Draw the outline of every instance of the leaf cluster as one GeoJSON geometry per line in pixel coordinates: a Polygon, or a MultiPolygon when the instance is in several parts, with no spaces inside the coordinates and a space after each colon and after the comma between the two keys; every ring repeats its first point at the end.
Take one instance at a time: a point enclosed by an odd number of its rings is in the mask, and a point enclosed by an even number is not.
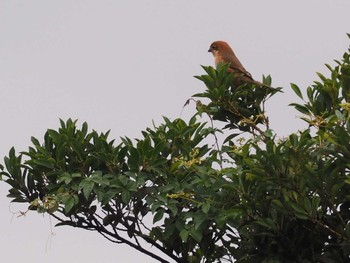
{"type": "MultiPolygon", "coordinates": [[[[1,172],[6,182],[11,186],[9,197],[15,202],[29,202],[29,209],[49,213],[61,222],[56,225],[68,225],[97,231],[113,242],[124,242],[146,253],[139,242],[139,238],[151,244],[170,257],[180,262],[195,258],[221,258],[226,252],[212,240],[221,240],[223,233],[223,221],[217,227],[216,216],[218,208],[212,205],[217,197],[221,203],[223,197],[212,196],[212,191],[220,191],[222,177],[211,167],[217,160],[217,151],[211,148],[203,141],[213,133],[213,129],[197,122],[195,117],[187,123],[180,119],[172,121],[164,117],[164,124],[142,132],[144,138],[133,141],[126,137],[121,139],[121,143],[115,146],[114,140],[108,141],[108,132],[99,134],[95,131],[89,132],[85,122],[79,130],[75,122],[69,119],[65,122],[61,120],[61,127],[57,130],[48,129],[41,145],[37,139],[32,138],[33,145],[28,150],[17,155],[13,148],[5,159],[6,172],[1,172]],[[128,241],[122,234],[135,241],[128,241]],[[153,221],[147,225],[148,218],[153,221]]],[[[160,260],[160,256],[147,252],[151,256],[160,260]]]]}
{"type": "Polygon", "coordinates": [[[194,94],[194,97],[210,99],[207,105],[201,104],[197,111],[211,115],[214,120],[218,120],[226,123],[225,128],[233,129],[237,129],[245,132],[253,130],[257,127],[258,124],[267,124],[268,120],[264,113],[265,102],[277,92],[281,91],[281,88],[274,88],[270,87],[272,81],[270,76],[263,79],[263,84],[259,85],[250,83],[246,83],[242,85],[235,86],[233,81],[236,76],[232,73],[227,72],[229,64],[222,64],[217,70],[212,67],[203,66],[203,68],[207,74],[206,75],[196,76],[196,78],[204,82],[207,88],[203,93],[194,94]]]}

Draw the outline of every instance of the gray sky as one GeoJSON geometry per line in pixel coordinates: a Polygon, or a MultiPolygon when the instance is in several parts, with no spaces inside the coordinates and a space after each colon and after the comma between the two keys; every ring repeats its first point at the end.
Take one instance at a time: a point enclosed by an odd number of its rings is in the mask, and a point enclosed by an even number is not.
{"type": "MultiPolygon", "coordinates": [[[[229,42],[245,67],[259,81],[263,75],[271,74],[274,86],[285,86],[284,93],[272,99],[268,105],[271,127],[282,137],[305,126],[295,117],[299,114],[286,105],[299,100],[289,89],[289,82],[297,83],[303,90],[316,79],[315,71],[327,73],[324,63],[334,64],[332,59],[340,59],[350,43],[345,34],[350,31],[350,0],[297,0],[291,1],[271,0],[221,1],[195,0],[191,1],[149,0],[140,1],[38,0],[0,0],[0,105],[1,123],[0,156],[6,155],[11,146],[15,146],[17,151],[26,150],[30,143],[30,136],[34,136],[41,140],[46,129],[59,127],[59,118],[79,119],[79,124],[86,120],[92,129],[99,131],[111,130],[111,139],[121,136],[140,137],[140,131],[152,125],[152,120],[159,124],[163,115],[173,119],[179,117],[184,103],[191,95],[205,90],[203,84],[192,76],[203,74],[200,65],[213,65],[213,58],[207,51],[211,42],[222,39],[229,42]]],[[[8,187],[0,182],[0,232],[1,262],[82,262],[86,263],[105,262],[153,262],[151,259],[123,245],[112,244],[97,234],[67,227],[54,228],[52,236],[49,217],[30,212],[24,217],[13,216],[9,211],[25,211],[25,206],[9,205],[10,199],[6,198],[8,187]]],[[[193,105],[185,107],[182,117],[186,119],[194,113],[193,105]]]]}

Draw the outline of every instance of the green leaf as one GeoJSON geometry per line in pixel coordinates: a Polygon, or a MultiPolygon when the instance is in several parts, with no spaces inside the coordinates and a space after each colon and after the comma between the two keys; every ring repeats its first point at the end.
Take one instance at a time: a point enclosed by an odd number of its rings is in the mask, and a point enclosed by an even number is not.
{"type": "Polygon", "coordinates": [[[308,213],[299,205],[295,203],[290,203],[290,204],[293,209],[295,213],[295,215],[297,218],[304,219],[309,219],[308,213]]]}
{"type": "Polygon", "coordinates": [[[189,233],[192,238],[198,242],[201,242],[202,238],[202,233],[200,229],[191,228],[190,231],[190,233],[189,233]]]}
{"type": "Polygon", "coordinates": [[[275,199],[271,201],[272,206],[274,206],[274,207],[279,209],[282,210],[284,209],[284,207],[280,200],[276,199],[275,199]]]}
{"type": "Polygon", "coordinates": [[[320,79],[324,82],[328,81],[327,80],[327,78],[322,74],[318,72],[316,72],[316,73],[320,79]]]}
{"type": "Polygon", "coordinates": [[[202,206],[202,211],[206,214],[209,212],[210,208],[210,203],[204,203],[202,206]]]}
{"type": "Polygon", "coordinates": [[[31,137],[31,143],[32,141],[33,145],[38,146],[40,146],[40,144],[38,140],[34,137],[31,137]]]}
{"type": "Polygon", "coordinates": [[[65,202],[64,201],[65,209],[65,213],[69,213],[74,206],[75,204],[75,198],[73,196],[69,196],[65,202]]]}
{"type": "Polygon", "coordinates": [[[189,234],[189,231],[185,229],[182,229],[179,234],[181,239],[183,242],[187,242],[189,234]]]}
{"type": "Polygon", "coordinates": [[[262,219],[256,220],[256,223],[266,228],[271,230],[275,230],[276,228],[275,222],[270,218],[266,218],[262,219]]]}
{"type": "Polygon", "coordinates": [[[40,159],[35,159],[37,160],[33,160],[33,164],[34,163],[37,165],[47,168],[51,170],[54,169],[54,165],[53,165],[52,161],[40,159]]]}
{"type": "Polygon", "coordinates": [[[82,182],[81,182],[79,186],[82,187],[83,193],[85,198],[88,199],[88,196],[89,198],[91,192],[92,192],[94,186],[94,182],[90,180],[86,180],[82,182]]]}
{"type": "Polygon", "coordinates": [[[107,185],[109,184],[109,180],[108,179],[103,177],[103,175],[101,171],[96,171],[92,173],[90,177],[90,180],[95,183],[101,185],[107,185]]]}
{"type": "Polygon", "coordinates": [[[268,85],[266,86],[271,86],[272,82],[272,79],[270,75],[266,76],[266,78],[263,74],[263,84],[268,85]]]}
{"type": "Polygon", "coordinates": [[[234,138],[240,134],[234,133],[232,134],[225,138],[225,139],[223,143],[225,143],[232,140],[234,138]]]}
{"type": "Polygon", "coordinates": [[[343,121],[345,120],[345,118],[343,114],[338,110],[336,110],[335,113],[338,119],[338,120],[343,121]]]}
{"type": "Polygon", "coordinates": [[[130,200],[130,192],[125,190],[121,193],[122,201],[126,204],[128,204],[130,200]]]}
{"type": "Polygon", "coordinates": [[[296,84],[292,83],[291,84],[290,83],[291,87],[297,96],[301,98],[302,100],[303,98],[302,94],[299,88],[296,84]]]}
{"type": "Polygon", "coordinates": [[[153,224],[159,221],[163,218],[164,214],[164,209],[162,208],[160,208],[156,213],[153,218],[153,224]]]}
{"type": "Polygon", "coordinates": [[[172,216],[175,216],[176,215],[178,211],[177,202],[176,200],[169,200],[169,202],[167,204],[168,209],[172,212],[172,216]]]}
{"type": "Polygon", "coordinates": [[[295,109],[304,114],[309,115],[310,115],[310,112],[308,108],[307,107],[300,104],[295,103],[291,103],[291,104],[288,105],[290,106],[294,106],[295,109]]]}
{"type": "Polygon", "coordinates": [[[118,193],[118,190],[114,189],[111,189],[107,191],[102,190],[102,193],[100,193],[100,200],[102,204],[103,205],[104,205],[111,201],[111,199],[115,197],[118,193]]]}
{"type": "Polygon", "coordinates": [[[66,182],[65,183],[65,184],[69,184],[71,181],[72,180],[71,175],[67,172],[62,173],[61,175],[59,175],[58,179],[58,183],[66,182]]]}

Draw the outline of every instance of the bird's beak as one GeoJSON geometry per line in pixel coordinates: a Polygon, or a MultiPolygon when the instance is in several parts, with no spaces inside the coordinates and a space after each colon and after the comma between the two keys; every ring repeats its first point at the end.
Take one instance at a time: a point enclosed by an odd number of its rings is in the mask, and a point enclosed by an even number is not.
{"type": "Polygon", "coordinates": [[[208,52],[212,52],[212,48],[209,48],[208,52]]]}

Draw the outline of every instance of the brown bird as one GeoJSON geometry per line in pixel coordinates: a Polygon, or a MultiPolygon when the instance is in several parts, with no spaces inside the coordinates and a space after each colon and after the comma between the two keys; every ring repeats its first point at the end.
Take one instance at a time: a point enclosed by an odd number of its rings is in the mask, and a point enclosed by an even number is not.
{"type": "Polygon", "coordinates": [[[222,41],[214,41],[210,46],[208,52],[212,53],[215,59],[215,65],[216,67],[221,64],[229,64],[229,68],[228,71],[234,73],[234,77],[233,84],[236,86],[246,83],[251,83],[262,86],[263,84],[253,79],[251,74],[244,68],[242,64],[236,56],[233,51],[231,47],[226,42],[222,41]]]}

